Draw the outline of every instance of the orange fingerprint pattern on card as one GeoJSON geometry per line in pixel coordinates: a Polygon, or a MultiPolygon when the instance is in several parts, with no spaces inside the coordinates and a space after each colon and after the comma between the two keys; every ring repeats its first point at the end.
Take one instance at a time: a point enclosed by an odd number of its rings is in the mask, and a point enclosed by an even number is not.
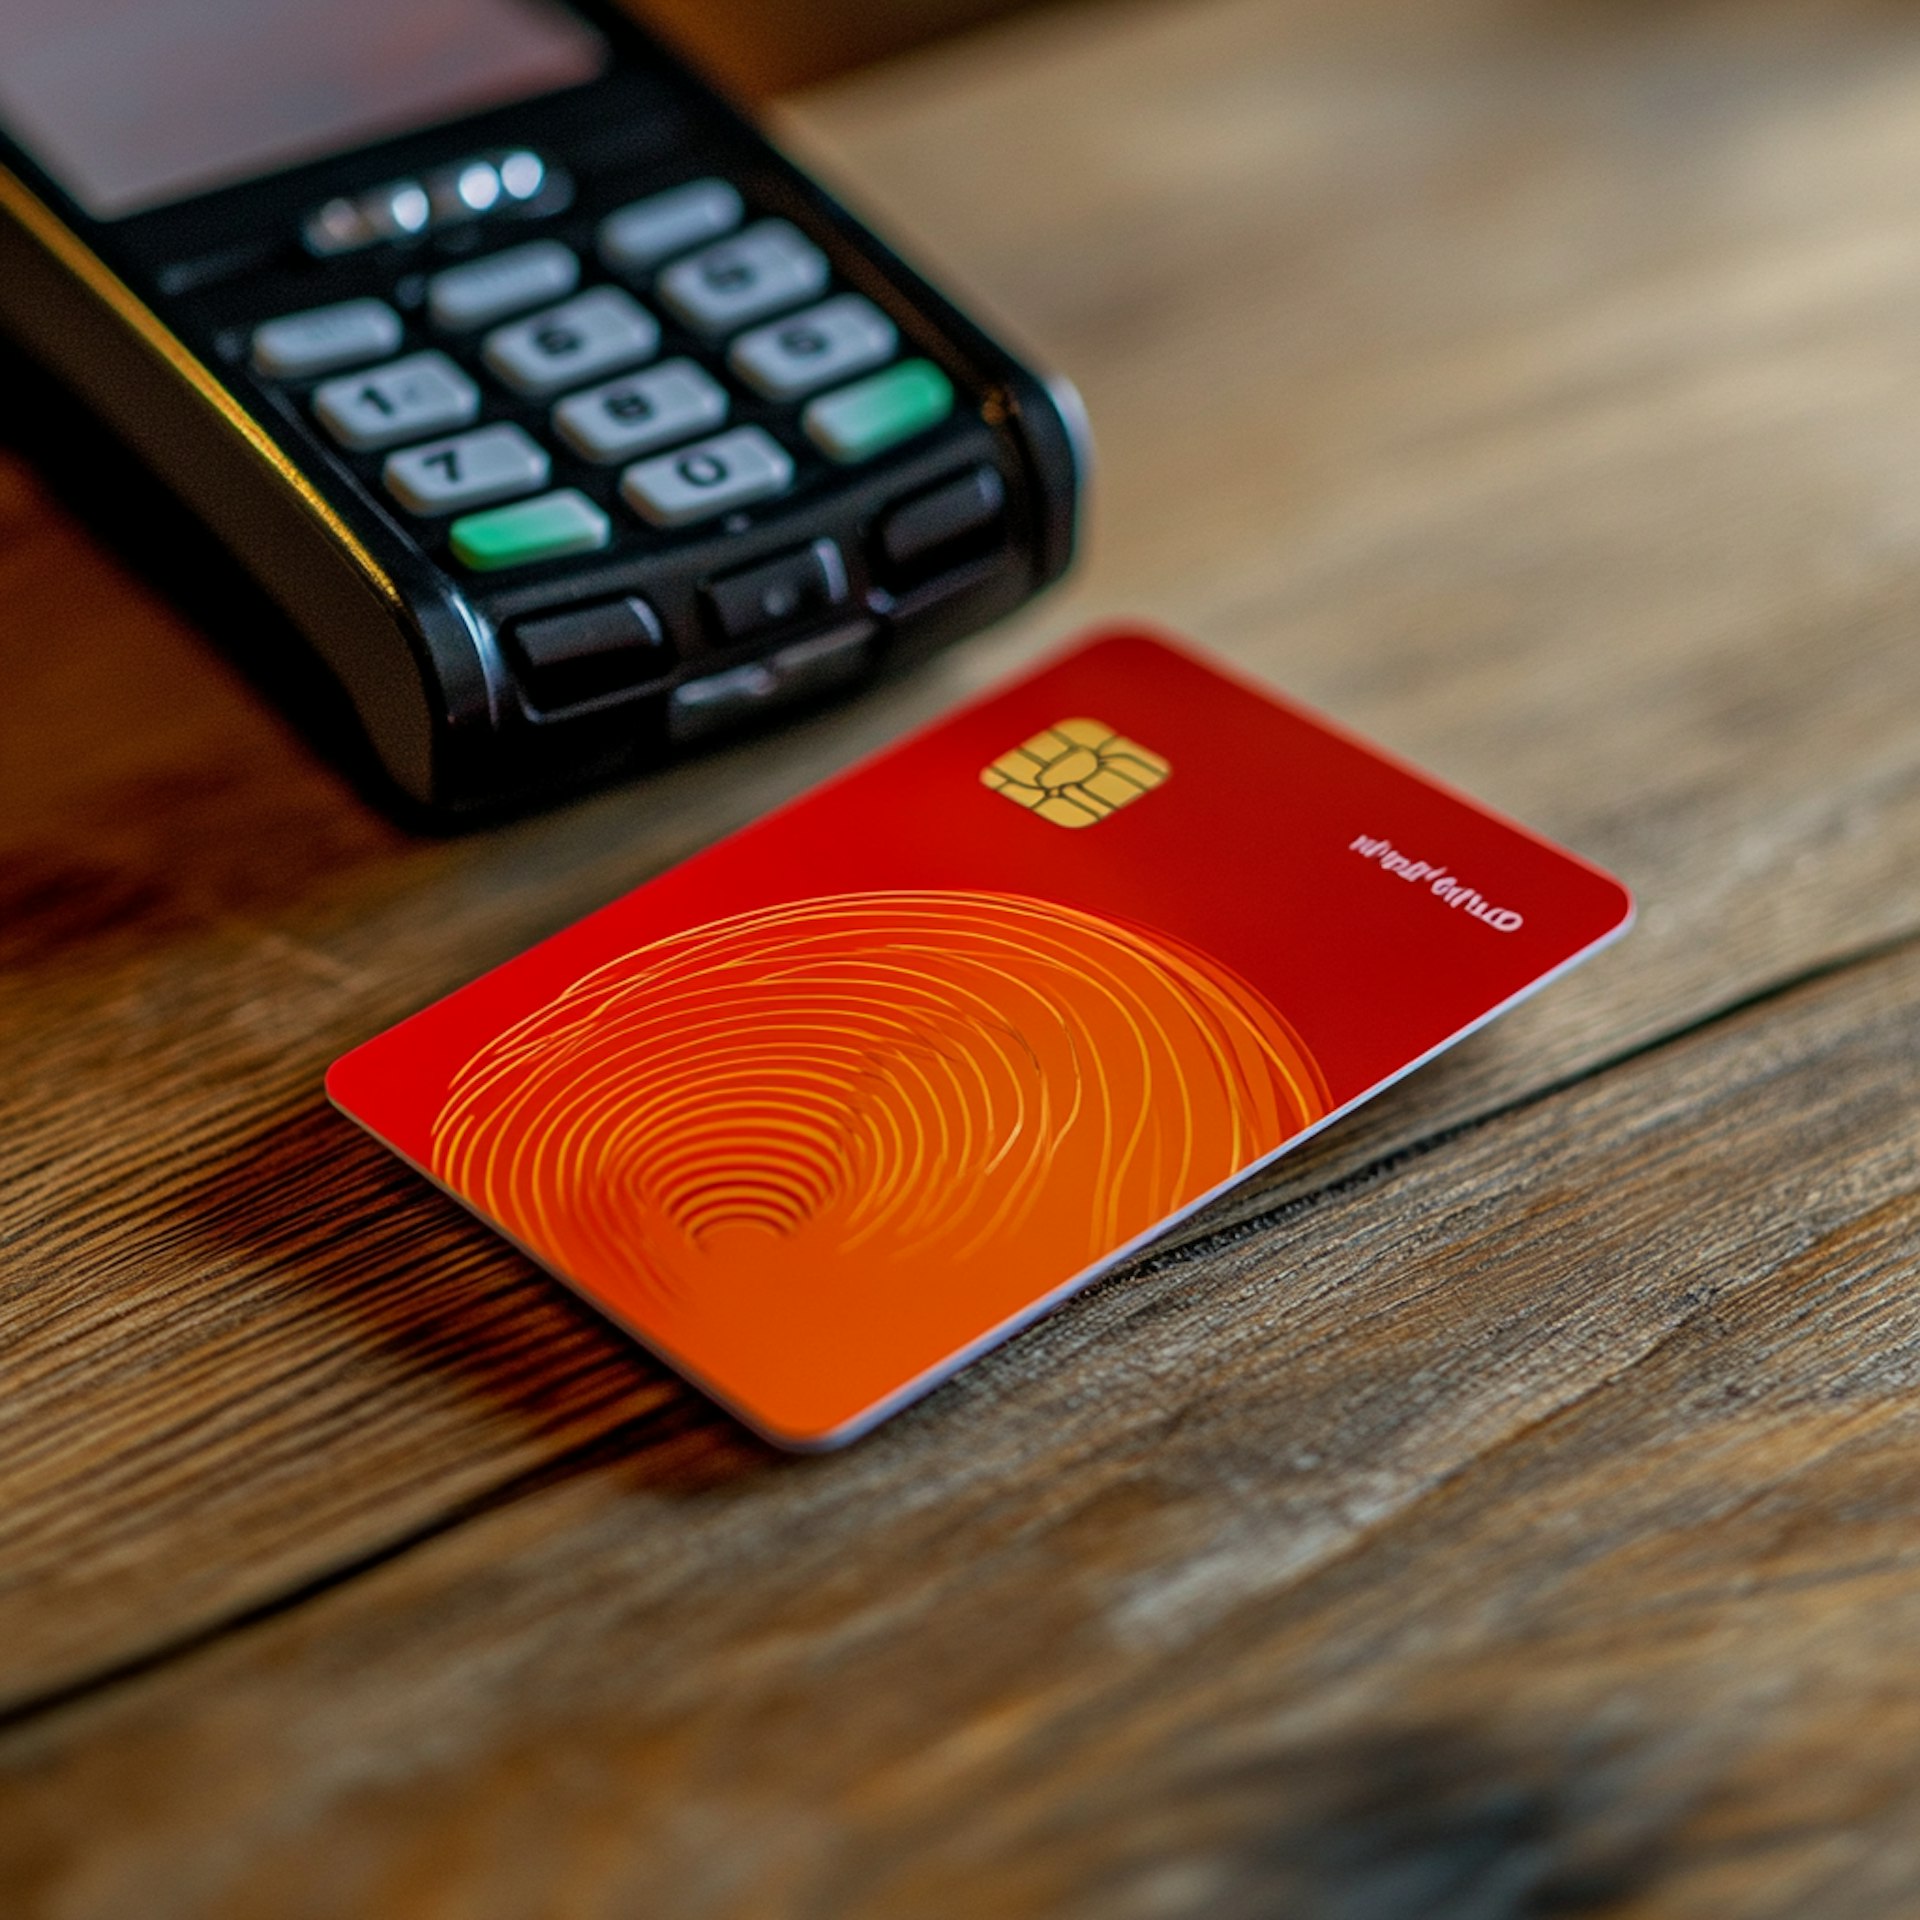
{"type": "Polygon", "coordinates": [[[924,1344],[929,1364],[1237,1173],[1327,1113],[1330,1097],[1316,1064],[1285,1021],[1251,985],[1206,955],[1161,935],[1053,902],[984,891],[858,893],[759,909],[661,940],[594,970],[476,1054],[457,1075],[432,1133],[432,1171],[549,1263],[724,1383],[761,1371],[783,1391],[798,1371],[780,1333],[813,1307],[865,1306],[831,1357],[842,1381],[818,1379],[783,1416],[798,1427],[857,1412],[864,1375],[896,1382],[924,1344]]]}

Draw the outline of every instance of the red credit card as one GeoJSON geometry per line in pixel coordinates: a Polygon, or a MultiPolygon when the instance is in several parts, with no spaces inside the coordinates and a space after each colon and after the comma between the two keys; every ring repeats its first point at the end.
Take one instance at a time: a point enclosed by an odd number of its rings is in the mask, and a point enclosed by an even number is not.
{"type": "Polygon", "coordinates": [[[1120,630],[1091,639],[650,882],[343,1057],[327,1078],[338,1106],[769,1439],[798,1448],[843,1443],[1071,1294],[1138,1245],[1626,930],[1631,897],[1607,874],[1319,719],[1158,638],[1120,630]]]}

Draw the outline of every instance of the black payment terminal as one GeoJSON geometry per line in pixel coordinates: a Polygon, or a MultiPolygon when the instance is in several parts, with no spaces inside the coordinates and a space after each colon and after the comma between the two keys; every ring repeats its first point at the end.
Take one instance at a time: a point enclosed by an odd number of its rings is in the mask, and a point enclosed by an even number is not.
{"type": "Polygon", "coordinates": [[[1081,424],[1071,388],[1038,378],[910,269],[641,28],[589,0],[7,0],[0,7],[0,323],[69,385],[206,521],[283,606],[345,689],[388,774],[417,805],[446,816],[495,807],[646,766],[1003,616],[1064,570],[1074,545],[1081,424]]]}

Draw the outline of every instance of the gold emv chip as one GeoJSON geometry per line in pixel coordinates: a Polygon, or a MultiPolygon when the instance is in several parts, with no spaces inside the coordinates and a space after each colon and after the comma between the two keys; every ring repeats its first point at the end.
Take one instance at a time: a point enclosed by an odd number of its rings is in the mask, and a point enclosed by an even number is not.
{"type": "Polygon", "coordinates": [[[1092,718],[1073,718],[1050,726],[982,769],[982,784],[1055,824],[1069,828],[1089,827],[1162,785],[1171,771],[1167,760],[1092,718]]]}

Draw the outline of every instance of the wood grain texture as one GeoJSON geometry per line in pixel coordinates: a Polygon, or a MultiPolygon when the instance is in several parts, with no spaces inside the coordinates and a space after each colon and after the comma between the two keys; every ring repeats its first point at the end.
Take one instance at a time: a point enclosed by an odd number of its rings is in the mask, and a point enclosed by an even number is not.
{"type": "Polygon", "coordinates": [[[985,1366],[846,1457],[785,1462],[693,1432],[635,1445],[298,1608],[0,1739],[0,1877],[30,1914],[233,1920],[428,1913],[446,1920],[964,1917],[1336,1914],[1357,1920],[1579,1912],[1897,1915],[1920,1899],[1920,1688],[1911,1663],[1920,1600],[1920,942],[1497,1119],[1371,1183],[1099,1291],[1036,1334],[1025,1367],[985,1366]]]}
{"type": "Polygon", "coordinates": [[[820,82],[843,72],[964,30],[1029,4],[1031,0],[846,0],[811,0],[803,7],[781,4],[781,0],[631,0],[631,10],[676,43],[719,83],[739,95],[757,99],[820,82]]]}
{"type": "MultiPolygon", "coordinates": [[[[1516,1638],[1464,1639],[1402,1841],[1439,1873],[1461,1823],[1482,1835],[1489,1873],[1584,1791],[1633,1637],[1544,1609],[1583,1553],[1583,1501],[1626,1500],[1645,1464],[1650,1567],[1700,1551],[1702,1593],[1737,1585],[1758,1520],[1710,1540],[1711,1448],[1692,1477],[1636,1440],[1615,1490],[1576,1408],[1625,1368],[1649,1435],[1693,1406],[1694,1376],[1637,1359],[1643,1286],[1718,1289],[1830,1200],[1856,1223],[1806,1255],[1809,1299],[1894,1232],[1910,1118],[1906,1054],[1834,1067],[1824,1185],[1709,1162],[1747,1198],[1730,1226],[1687,1170],[1692,1148],[1619,1163],[1645,1235],[1612,1263],[1601,1208],[1540,1202],[1566,1240],[1559,1343],[1523,1343],[1491,1369],[1490,1399],[1450,1400],[1447,1287],[1430,1323],[1430,1223],[1535,1193],[1528,1128],[1629,1077],[1675,1141],[1718,1139],[1725,1114],[1699,1076],[1602,1069],[1786,983],[1920,932],[1920,258],[1907,185],[1920,165],[1920,19],[1872,4],[1544,8],[1244,0],[1053,13],[814,98],[790,131],[946,276],[978,290],[1087,392],[1102,441],[1089,563],[1068,591],[906,684],[772,742],[481,837],[421,841],[382,823],[23,459],[0,457],[0,1702],[19,1715],[20,1867],[50,1912],[104,1912],[145,1848],[232,1909],[263,1898],[214,1836],[328,1828],[335,1787],[381,1810],[360,1861],[403,1912],[407,1850],[441,1873],[462,1793],[516,1832],[512,1781],[576,1765],[583,1807],[619,1728],[597,1723],[585,1759],[543,1745],[542,1721],[508,1685],[523,1662],[577,1702],[632,1669],[656,1676],[673,1736],[649,1719],[603,1793],[655,1806],[678,1855],[710,1854],[686,1912],[778,1912],[782,1874],[815,1870],[893,1795],[929,1850],[980,1787],[1003,1791],[977,1859],[1041,1860],[1005,1909],[1045,1911],[1075,1808],[1123,1812],[1148,1856],[1151,1812],[1123,1803],[1134,1754],[1189,1752],[1205,1855],[1139,1911],[1260,1911],[1276,1874],[1321,1873],[1328,1911],[1394,1912],[1357,1836],[1400,1751],[1386,1720],[1241,1774],[1210,1734],[1206,1668],[1234,1612],[1155,1688],[1155,1607],[1228,1592],[1239,1563],[1276,1638],[1248,1655],[1274,1724],[1286,1719],[1284,1654],[1350,1605],[1417,1642],[1422,1593],[1446,1577],[1516,1638]],[[780,1468],[322,1106],[318,1076],[350,1044],[1107,613],[1155,614],[1624,873],[1644,920],[1628,942],[1193,1225],[1205,1237],[1313,1201],[1189,1270],[1119,1280],[970,1375],[906,1424],[842,1460],[780,1468]],[[1005,1621],[1072,1648],[1076,1565],[1048,1545],[1048,1515],[1139,1599],[1140,1641],[1099,1714],[1057,1720],[1005,1621]],[[1374,1586],[1317,1586],[1362,1551],[1374,1487],[1446,1515],[1448,1457],[1543,1499],[1489,1499],[1452,1571],[1440,1536],[1374,1566],[1374,1586]],[[445,1617],[462,1669],[397,1686],[340,1761],[312,1673],[336,1675],[345,1715],[367,1648],[338,1611],[359,1588],[423,1661],[445,1617]],[[1275,1288],[1290,1266],[1374,1250],[1389,1289],[1366,1318],[1275,1288]],[[733,1899],[709,1786],[737,1772],[786,1838],[763,1840],[733,1899]],[[1377,1481],[1319,1477],[1311,1442],[1274,1454],[1267,1400],[1350,1430],[1377,1481]],[[443,1802],[381,1789],[380,1755],[450,1732],[443,1802]],[[1537,1620],[1541,1732],[1497,1698],[1466,1710],[1537,1620]],[[708,1636],[601,1665],[609,1619],[708,1636]],[[236,1783],[222,1727],[266,1729],[261,1787],[236,1783]],[[823,1746],[818,1808],[780,1799],[793,1754],[823,1746]],[[1172,1405],[1191,1510],[1155,1490],[1172,1405]],[[147,1683],[105,1683],[202,1637],[216,1644],[147,1683]],[[231,1785],[187,1820],[171,1772],[231,1785]],[[819,1701],[846,1702],[846,1751],[828,1761],[819,1701]],[[124,1824],[96,1871],[62,1842],[124,1824]],[[65,1689],[103,1688],[98,1705],[35,1716],[65,1689]]],[[[1680,1604],[1650,1695],[1696,1683],[1716,1766],[1741,1742],[1778,1755],[1786,1799],[1719,1821],[1742,1911],[1768,1834],[1800,1873],[1882,1870],[1910,1893],[1871,1769],[1909,1749],[1897,1660],[1904,1619],[1896,1368],[1824,1527],[1812,1505],[1778,1508],[1807,1622],[1832,1603],[1851,1710],[1880,1686],[1887,1741],[1836,1759],[1833,1795],[1879,1838],[1846,1848],[1795,1795],[1818,1769],[1791,1758],[1845,1718],[1760,1698],[1776,1631],[1804,1675],[1811,1642],[1753,1623],[1745,1705],[1713,1690],[1749,1616],[1680,1604]]],[[[1799,1402],[1763,1394],[1755,1321],[1698,1364],[1773,1410],[1730,1442],[1726,1473],[1786,1482],[1799,1402]]],[[[505,1841],[481,1849],[451,1912],[533,1911],[505,1841]]],[[[1763,1135],[1772,1015],[1763,1010],[1726,1067],[1763,1135]]],[[[1909,981],[1904,960],[1840,977],[1863,1031],[1909,981]]],[[[1803,1371],[1842,1365],[1851,1306],[1806,1322],[1803,1371]]],[[[640,1873],[590,1808],[566,1845],[640,1873]]],[[[1662,1881],[1670,1911],[1724,1911],[1709,1881],[1662,1881]]],[[[915,1909],[904,1885],[847,1883],[869,1912],[915,1909]]],[[[1858,1311],[1892,1315],[1894,1251],[1858,1311]]],[[[1554,1135],[1569,1179],[1586,1179],[1576,1134],[1554,1135]]]]}

